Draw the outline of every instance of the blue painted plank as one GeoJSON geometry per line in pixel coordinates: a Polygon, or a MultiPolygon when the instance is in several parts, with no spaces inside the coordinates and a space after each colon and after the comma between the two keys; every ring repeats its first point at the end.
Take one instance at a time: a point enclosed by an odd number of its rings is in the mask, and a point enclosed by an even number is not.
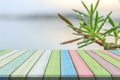
{"type": "Polygon", "coordinates": [[[107,50],[110,52],[119,56],[120,56],[120,52],[115,50],[107,50]]]}
{"type": "Polygon", "coordinates": [[[75,70],[74,66],[72,62],[68,51],[66,50],[61,50],[61,77],[77,77],[77,74],[75,70]]]}
{"type": "Polygon", "coordinates": [[[15,70],[25,61],[31,56],[32,56],[33,53],[34,55],[35,50],[30,50],[28,51],[17,58],[11,62],[9,63],[5,66],[1,68],[0,69],[0,80],[9,80],[9,75],[15,70]],[[5,78],[2,78],[3,77],[5,78]]]}

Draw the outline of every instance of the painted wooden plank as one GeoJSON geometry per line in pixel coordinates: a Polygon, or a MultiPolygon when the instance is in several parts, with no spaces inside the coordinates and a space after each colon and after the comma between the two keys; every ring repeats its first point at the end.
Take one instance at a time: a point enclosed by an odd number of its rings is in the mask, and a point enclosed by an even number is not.
{"type": "Polygon", "coordinates": [[[86,50],[86,51],[93,59],[94,57],[94,61],[95,60],[106,69],[106,70],[112,74],[112,77],[120,77],[120,69],[119,69],[107,61],[105,60],[104,59],[93,52],[89,50],[86,50]]]}
{"type": "Polygon", "coordinates": [[[84,51],[82,50],[77,50],[77,51],[81,57],[85,62],[93,73],[94,73],[95,77],[111,77],[111,74],[106,70],[97,62],[84,51]]]}
{"type": "Polygon", "coordinates": [[[69,51],[73,62],[79,77],[86,77],[86,78],[90,77],[94,77],[94,74],[93,74],[85,63],[79,55],[75,50],[71,50],[69,51]]]}
{"type": "Polygon", "coordinates": [[[12,51],[13,50],[5,50],[0,52],[0,56],[1,56],[8,53],[12,51]]]}
{"type": "Polygon", "coordinates": [[[106,50],[99,50],[102,52],[116,59],[120,61],[120,56],[118,56],[106,50]]]}
{"type": "Polygon", "coordinates": [[[19,51],[20,50],[14,50],[4,55],[0,56],[0,60],[1,60],[10,56],[11,55],[12,55],[19,51]]]}
{"type": "Polygon", "coordinates": [[[26,80],[26,76],[29,71],[32,67],[33,65],[34,67],[34,65],[38,59],[39,59],[42,54],[44,50],[39,50],[37,51],[26,61],[18,68],[17,67],[17,71],[16,69],[10,76],[12,77],[9,79],[14,80],[15,80],[17,79],[13,77],[23,77],[20,79],[25,80],[26,80]]]}
{"type": "Polygon", "coordinates": [[[60,78],[60,50],[53,50],[48,64],[44,75],[44,80],[48,80],[49,78],[52,79],[59,80],[60,78]]]}
{"type": "Polygon", "coordinates": [[[117,60],[110,56],[109,56],[106,54],[98,50],[94,50],[95,53],[103,58],[114,65],[115,66],[119,68],[120,70],[120,61],[117,60]]]}
{"type": "Polygon", "coordinates": [[[43,76],[44,76],[45,70],[47,66],[49,60],[52,50],[45,50],[45,51],[40,58],[29,72],[27,75],[28,78],[26,79],[31,80],[42,80],[43,76]]]}
{"type": "Polygon", "coordinates": [[[22,55],[16,58],[16,59],[9,63],[5,66],[1,68],[0,69],[0,77],[1,75],[0,80],[9,80],[9,75],[14,71],[23,63],[25,62],[23,61],[26,61],[31,55],[32,57],[32,54],[36,51],[34,50],[30,50],[28,51],[22,55]]]}
{"type": "Polygon", "coordinates": [[[67,78],[72,77],[77,77],[77,74],[73,64],[70,56],[68,51],[66,50],[61,50],[61,77],[65,78],[63,77],[67,78]]]}
{"type": "Polygon", "coordinates": [[[15,54],[8,57],[0,61],[0,69],[2,67],[8,63],[21,55],[28,50],[22,50],[20,51],[19,51],[15,54]]]}
{"type": "Polygon", "coordinates": [[[120,56],[120,52],[115,50],[107,50],[110,52],[119,56],[120,56]]]}

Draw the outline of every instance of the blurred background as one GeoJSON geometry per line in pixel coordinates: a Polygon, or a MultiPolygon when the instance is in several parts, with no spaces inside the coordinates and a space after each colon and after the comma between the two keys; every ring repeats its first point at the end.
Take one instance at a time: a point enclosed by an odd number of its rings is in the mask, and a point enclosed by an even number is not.
{"type": "MultiPolygon", "coordinates": [[[[63,45],[59,44],[62,42],[76,38],[77,36],[72,35],[73,31],[69,28],[67,26],[62,20],[58,18],[57,13],[60,13],[67,17],[69,19],[77,26],[79,22],[76,18],[78,15],[71,10],[73,9],[77,9],[81,11],[84,11],[84,9],[81,3],[81,0],[0,0],[0,49],[79,49],[76,47],[78,47],[76,43],[74,43],[63,45]]],[[[101,15],[105,15],[109,13],[111,11],[113,11],[113,14],[111,15],[115,22],[119,22],[120,20],[120,0],[101,0],[100,3],[99,7],[100,13],[101,15]]],[[[96,44],[92,44],[92,45],[82,48],[83,49],[103,49],[103,48],[96,44]]],[[[89,6],[91,2],[92,3],[95,4],[97,0],[82,0],[89,6]]],[[[106,24],[105,26],[108,27],[110,26],[106,24]]]]}

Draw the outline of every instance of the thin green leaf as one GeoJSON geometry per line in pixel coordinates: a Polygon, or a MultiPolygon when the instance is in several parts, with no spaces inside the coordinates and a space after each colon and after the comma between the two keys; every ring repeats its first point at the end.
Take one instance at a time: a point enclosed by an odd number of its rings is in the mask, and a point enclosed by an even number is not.
{"type": "Polygon", "coordinates": [[[99,19],[102,19],[103,17],[104,16],[100,16],[99,19]]]}
{"type": "Polygon", "coordinates": [[[89,14],[90,12],[88,8],[84,2],[82,0],[82,3],[84,7],[87,11],[89,14]]]}
{"type": "Polygon", "coordinates": [[[103,16],[101,16],[98,18],[99,22],[98,20],[99,23],[105,20],[103,16]]]}
{"type": "Polygon", "coordinates": [[[90,28],[93,29],[93,11],[91,7],[90,19],[90,28]]]}
{"type": "Polygon", "coordinates": [[[93,15],[90,15],[90,28],[93,29],[93,15]]]}
{"type": "Polygon", "coordinates": [[[115,25],[112,19],[109,17],[109,23],[113,26],[111,27],[115,27],[115,25]]]}
{"type": "MultiPolygon", "coordinates": [[[[109,17],[109,22],[113,28],[114,26],[115,28],[115,24],[113,20],[109,17]]],[[[118,35],[117,30],[114,30],[114,36],[117,37],[118,37],[118,35]]]]}
{"type": "Polygon", "coordinates": [[[88,39],[86,40],[84,40],[76,44],[79,44],[77,45],[81,44],[86,43],[92,40],[88,39]]]}
{"type": "Polygon", "coordinates": [[[99,4],[100,0],[98,0],[95,6],[94,11],[95,12],[99,4]]]}
{"type": "Polygon", "coordinates": [[[90,42],[88,43],[78,47],[79,48],[80,48],[84,47],[93,43],[94,42],[90,42]]]}
{"type": "Polygon", "coordinates": [[[64,21],[68,24],[72,26],[74,25],[69,21],[69,20],[59,13],[58,12],[58,16],[64,21]]]}
{"type": "Polygon", "coordinates": [[[98,29],[97,32],[99,32],[102,28],[107,20],[111,14],[113,12],[110,12],[106,17],[105,19],[98,29]]]}
{"type": "Polygon", "coordinates": [[[90,17],[88,15],[84,13],[74,9],[72,9],[73,11],[83,15],[86,17],[90,17]]]}
{"type": "Polygon", "coordinates": [[[82,18],[80,18],[78,17],[77,19],[82,21],[84,22],[86,21],[82,18]]]}
{"type": "Polygon", "coordinates": [[[80,26],[86,30],[88,31],[92,31],[89,29],[90,28],[85,25],[80,23],[80,26]]]}
{"type": "Polygon", "coordinates": [[[93,4],[91,4],[90,17],[90,28],[93,29],[93,16],[94,12],[93,8],[93,4]]]}
{"type": "Polygon", "coordinates": [[[70,25],[68,25],[68,27],[72,28],[72,29],[80,31],[80,32],[89,33],[89,32],[78,28],[70,25]]]}
{"type": "Polygon", "coordinates": [[[95,32],[97,27],[98,27],[98,21],[99,17],[98,19],[99,15],[97,10],[95,20],[95,22],[94,32],[95,32]]]}
{"type": "Polygon", "coordinates": [[[98,23],[99,22],[100,23],[104,21],[106,19],[99,19],[98,23]]]}
{"type": "Polygon", "coordinates": [[[115,35],[113,36],[118,37],[118,33],[115,29],[114,34],[115,35]]]}
{"type": "Polygon", "coordinates": [[[90,37],[82,41],[77,43],[79,46],[79,44],[83,44],[84,43],[85,44],[91,41],[94,42],[96,40],[92,40],[95,38],[92,37],[90,37]]]}
{"type": "Polygon", "coordinates": [[[114,27],[110,29],[104,33],[102,34],[104,35],[109,34],[113,32],[115,31],[113,30],[117,30],[115,29],[119,28],[119,26],[115,26],[117,27],[114,27]]]}
{"type": "Polygon", "coordinates": [[[94,13],[93,4],[91,4],[91,11],[90,11],[92,15],[94,13]]]}
{"type": "MultiPolygon", "coordinates": [[[[98,16],[98,21],[99,23],[105,20],[103,17],[103,16],[99,17],[98,16]]],[[[94,18],[94,20],[95,20],[95,19],[94,18]]]]}
{"type": "Polygon", "coordinates": [[[71,34],[78,35],[85,36],[89,36],[89,34],[81,33],[82,34],[73,33],[71,34]]]}

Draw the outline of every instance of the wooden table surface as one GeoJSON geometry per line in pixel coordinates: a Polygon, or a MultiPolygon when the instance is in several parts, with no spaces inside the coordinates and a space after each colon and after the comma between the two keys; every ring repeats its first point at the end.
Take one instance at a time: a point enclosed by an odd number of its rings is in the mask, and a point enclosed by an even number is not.
{"type": "Polygon", "coordinates": [[[0,80],[120,80],[120,50],[0,50],[0,80]]]}

